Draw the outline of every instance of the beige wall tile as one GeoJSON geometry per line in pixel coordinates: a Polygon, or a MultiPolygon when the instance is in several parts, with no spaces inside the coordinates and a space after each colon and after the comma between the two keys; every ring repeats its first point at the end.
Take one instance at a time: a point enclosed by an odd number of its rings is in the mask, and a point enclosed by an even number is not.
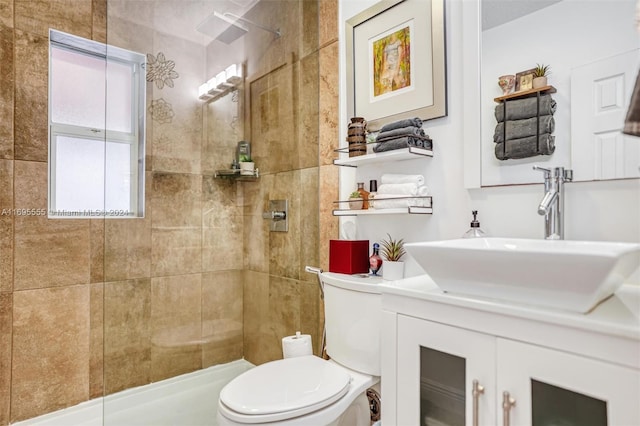
{"type": "Polygon", "coordinates": [[[202,271],[216,271],[238,269],[243,269],[243,223],[242,206],[237,203],[237,185],[231,182],[223,181],[204,175],[203,180],[202,222],[203,226],[202,233],[202,271]]]}
{"type": "Polygon", "coordinates": [[[295,280],[272,276],[248,271],[245,275],[244,286],[244,316],[245,322],[244,345],[244,355],[247,360],[255,364],[260,364],[273,360],[282,358],[282,338],[293,334],[300,329],[301,306],[300,301],[300,283],[295,280]]]}
{"type": "Polygon", "coordinates": [[[242,358],[243,354],[243,284],[241,271],[220,271],[222,272],[206,273],[202,274],[202,313],[203,367],[219,364],[242,358]]]}
{"type": "Polygon", "coordinates": [[[55,29],[90,39],[92,27],[92,0],[15,0],[15,25],[18,29],[42,36],[47,37],[49,28],[55,29]]]}
{"type": "Polygon", "coordinates": [[[152,278],[151,305],[151,342],[152,346],[151,355],[151,381],[156,381],[193,371],[202,368],[202,309],[201,305],[202,293],[201,274],[186,275],[156,278],[152,278]]]}
{"type": "MultiPolygon", "coordinates": [[[[167,35],[160,29],[153,35],[153,46],[145,52],[156,57],[162,52],[167,61],[173,61],[175,65],[173,70],[178,76],[169,80],[155,81],[147,95],[155,101],[161,99],[170,104],[174,115],[170,123],[155,121],[153,114],[147,118],[153,123],[153,138],[148,139],[152,147],[153,159],[152,170],[179,173],[200,173],[201,165],[203,130],[203,122],[202,118],[203,104],[193,96],[193,91],[204,81],[203,70],[204,46],[173,35],[167,35]]],[[[155,13],[175,13],[175,5],[168,3],[155,3],[155,13]]]]}
{"type": "Polygon", "coordinates": [[[103,43],[107,43],[107,0],[92,0],[92,39],[99,42],[103,43]]]}
{"type": "Polygon", "coordinates": [[[95,283],[90,285],[90,344],[89,348],[90,352],[89,357],[89,399],[100,397],[104,395],[104,355],[104,283],[95,283]]]}
{"type": "MultiPolygon", "coordinates": [[[[289,231],[285,233],[273,232],[268,233],[269,245],[269,270],[271,275],[281,276],[296,279],[300,277],[301,249],[301,225],[302,217],[308,215],[312,210],[306,210],[306,206],[302,206],[301,181],[301,171],[297,170],[289,172],[278,173],[275,177],[274,185],[269,192],[269,199],[289,199],[289,231]]],[[[245,243],[250,243],[251,235],[245,236],[245,243]]]]}
{"type": "Polygon", "coordinates": [[[242,185],[243,195],[242,199],[243,207],[244,251],[244,261],[245,268],[253,271],[269,273],[269,267],[270,235],[268,222],[262,218],[261,213],[268,209],[269,191],[273,187],[275,180],[275,175],[265,175],[260,177],[259,182],[247,182],[242,185]]]}
{"type": "Polygon", "coordinates": [[[299,2],[301,19],[298,17],[298,32],[302,37],[302,50],[299,57],[304,57],[318,50],[319,42],[319,19],[318,15],[319,7],[318,0],[304,0],[299,2]]]}
{"type": "MultiPolygon", "coordinates": [[[[338,118],[339,102],[338,97],[339,83],[338,78],[339,74],[338,65],[338,42],[336,41],[321,49],[319,55],[319,152],[321,165],[329,165],[337,155],[334,150],[340,147],[339,139],[338,118]]],[[[334,1],[332,0],[320,0],[324,2],[334,1]]]]}
{"type": "Polygon", "coordinates": [[[323,46],[328,43],[337,40],[338,36],[338,0],[319,0],[319,45],[323,46]]]}
{"type": "Polygon", "coordinates": [[[59,288],[53,288],[13,292],[13,349],[11,401],[11,420],[16,421],[77,404],[89,398],[89,361],[90,305],[89,284],[59,288]]]}
{"type": "MultiPolygon", "coordinates": [[[[47,162],[48,145],[48,113],[47,96],[41,96],[48,92],[48,35],[38,35],[16,30],[15,35],[15,124],[15,136],[14,155],[16,159],[47,162]]],[[[29,1],[21,1],[22,5],[30,3],[29,1]]]]}
{"type": "Polygon", "coordinates": [[[300,315],[300,322],[298,329],[304,334],[310,334],[312,338],[313,353],[319,356],[320,352],[321,341],[323,329],[320,320],[320,294],[318,282],[315,276],[310,276],[310,281],[300,281],[297,283],[300,293],[300,305],[299,309],[300,315]]]}
{"type": "MultiPolygon", "coordinates": [[[[90,222],[86,220],[48,219],[44,216],[16,216],[14,220],[15,224],[14,275],[14,289],[18,290],[89,283],[90,279],[90,222]]],[[[15,173],[15,209],[46,209],[47,185],[47,163],[16,161],[14,165],[15,173]]]]}
{"type": "Polygon", "coordinates": [[[319,175],[319,218],[319,225],[320,229],[318,242],[319,246],[319,263],[321,268],[325,270],[329,270],[329,241],[332,239],[338,239],[339,235],[339,218],[332,215],[332,210],[336,207],[332,202],[338,200],[339,176],[338,167],[331,165],[320,166],[319,175]]]}
{"type": "Polygon", "coordinates": [[[193,228],[189,229],[152,229],[152,253],[151,270],[152,276],[162,276],[195,273],[202,271],[202,233],[201,228],[193,228]]]}
{"type": "Polygon", "coordinates": [[[104,258],[105,236],[105,219],[91,219],[89,224],[90,230],[90,282],[92,283],[104,281],[104,258]]]}
{"type": "Polygon", "coordinates": [[[304,269],[306,265],[315,266],[319,266],[319,240],[320,236],[319,231],[319,167],[304,169],[300,171],[300,207],[301,211],[300,220],[300,231],[299,235],[300,243],[300,252],[299,275],[300,279],[305,280],[309,280],[309,275],[304,269]]]}
{"type": "Polygon", "coordinates": [[[202,226],[201,206],[202,192],[202,179],[201,175],[153,172],[151,195],[152,223],[152,228],[198,227],[202,226]]]}
{"type": "Polygon", "coordinates": [[[318,119],[319,107],[319,77],[319,62],[318,51],[315,52],[301,59],[299,69],[300,69],[298,95],[298,105],[296,117],[298,121],[297,130],[298,134],[297,141],[298,163],[297,168],[302,168],[315,167],[318,165],[319,127],[318,119]]]}
{"type": "Polygon", "coordinates": [[[262,173],[274,173],[295,169],[298,164],[298,152],[296,127],[298,123],[294,111],[295,102],[293,93],[298,71],[297,66],[291,65],[286,65],[249,84],[251,112],[250,139],[252,143],[252,156],[262,173]]]}
{"type": "Polygon", "coordinates": [[[151,218],[140,219],[107,220],[105,224],[105,253],[104,260],[105,276],[107,281],[113,281],[136,278],[149,277],[151,273],[151,218]]]}
{"type": "Polygon", "coordinates": [[[0,293],[0,425],[7,425],[9,422],[10,403],[11,367],[12,341],[12,295],[9,293],[0,293]]]}
{"type": "MultiPolygon", "coordinates": [[[[204,105],[206,127],[202,151],[202,173],[212,175],[215,170],[228,169],[235,157],[237,142],[245,139],[244,134],[244,89],[244,84],[233,94],[219,98],[214,102],[210,102],[204,105]]],[[[219,53],[216,45],[216,53],[208,52],[209,56],[217,57],[219,53]]]]}
{"type": "Polygon", "coordinates": [[[151,382],[151,279],[139,279],[104,284],[104,390],[107,395],[131,387],[139,386],[151,382]]]}
{"type": "Polygon", "coordinates": [[[269,345],[274,343],[268,339],[268,334],[270,325],[267,319],[269,318],[269,276],[268,274],[245,270],[243,276],[243,296],[244,340],[244,358],[251,363],[258,365],[277,358],[275,352],[276,348],[269,348],[269,345]]]}
{"type": "Polygon", "coordinates": [[[14,28],[14,0],[0,0],[0,23],[5,26],[10,28],[14,28]]]}
{"type": "Polygon", "coordinates": [[[7,160],[0,160],[0,293],[11,291],[13,286],[13,228],[14,216],[12,211],[13,207],[13,161],[7,160]]]}
{"type": "Polygon", "coordinates": [[[14,91],[14,40],[13,27],[6,24],[12,21],[9,17],[5,15],[11,7],[3,6],[0,2],[0,74],[2,77],[2,83],[0,86],[0,115],[2,119],[0,122],[0,158],[13,158],[14,152],[14,91]]]}

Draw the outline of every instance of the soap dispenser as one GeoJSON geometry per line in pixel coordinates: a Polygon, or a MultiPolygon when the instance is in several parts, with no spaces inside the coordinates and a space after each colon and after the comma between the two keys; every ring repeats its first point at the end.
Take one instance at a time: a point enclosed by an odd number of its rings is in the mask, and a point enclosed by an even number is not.
{"type": "Polygon", "coordinates": [[[470,224],[470,228],[461,238],[474,238],[483,237],[487,236],[485,232],[480,228],[480,224],[477,217],[478,210],[472,211],[473,216],[473,220],[470,224]]]}

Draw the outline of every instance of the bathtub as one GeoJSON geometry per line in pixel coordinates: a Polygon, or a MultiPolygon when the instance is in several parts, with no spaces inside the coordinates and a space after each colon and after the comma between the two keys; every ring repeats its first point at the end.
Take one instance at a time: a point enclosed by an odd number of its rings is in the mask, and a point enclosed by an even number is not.
{"type": "Polygon", "coordinates": [[[185,425],[195,426],[204,425],[216,425],[218,395],[224,385],[243,372],[253,367],[248,361],[238,360],[230,363],[215,366],[143,386],[125,390],[105,397],[84,402],[78,405],[13,424],[15,426],[117,426],[128,425],[166,426],[185,425]]]}

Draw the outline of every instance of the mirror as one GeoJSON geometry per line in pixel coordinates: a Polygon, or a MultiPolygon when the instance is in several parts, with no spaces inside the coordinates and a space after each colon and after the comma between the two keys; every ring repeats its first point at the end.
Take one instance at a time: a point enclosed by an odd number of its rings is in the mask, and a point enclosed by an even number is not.
{"type": "Polygon", "coordinates": [[[465,76],[465,88],[466,98],[476,102],[466,106],[465,118],[475,116],[480,108],[479,119],[464,121],[472,125],[465,129],[465,169],[470,173],[465,178],[467,187],[536,183],[542,182],[540,174],[531,165],[562,166],[574,169],[574,180],[596,180],[640,177],[640,139],[620,133],[639,67],[638,35],[635,20],[635,0],[541,0],[524,2],[515,0],[483,0],[477,4],[463,3],[463,21],[466,65],[464,70],[470,74],[477,70],[475,83],[472,76],[465,76]],[[495,154],[494,132],[496,128],[495,107],[499,104],[493,99],[504,95],[498,84],[498,76],[514,74],[534,68],[537,64],[548,64],[551,68],[548,84],[554,86],[557,92],[551,95],[556,103],[554,122],[555,151],[551,154],[520,159],[498,160],[495,154]]]}

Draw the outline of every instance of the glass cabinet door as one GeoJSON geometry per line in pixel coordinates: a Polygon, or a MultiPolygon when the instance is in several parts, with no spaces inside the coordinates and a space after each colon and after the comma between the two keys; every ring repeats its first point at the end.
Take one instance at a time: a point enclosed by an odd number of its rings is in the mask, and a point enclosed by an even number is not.
{"type": "Polygon", "coordinates": [[[397,424],[431,426],[458,426],[491,425],[495,424],[495,337],[401,315],[398,315],[397,411],[397,424]]]}
{"type": "MultiPolygon", "coordinates": [[[[640,372],[632,369],[609,364],[588,358],[527,344],[497,338],[497,360],[498,388],[500,392],[507,391],[515,401],[508,414],[511,425],[554,426],[619,426],[640,425],[640,402],[633,399],[640,390],[640,372]]],[[[498,403],[498,410],[503,411],[501,394],[498,403]]]]}

